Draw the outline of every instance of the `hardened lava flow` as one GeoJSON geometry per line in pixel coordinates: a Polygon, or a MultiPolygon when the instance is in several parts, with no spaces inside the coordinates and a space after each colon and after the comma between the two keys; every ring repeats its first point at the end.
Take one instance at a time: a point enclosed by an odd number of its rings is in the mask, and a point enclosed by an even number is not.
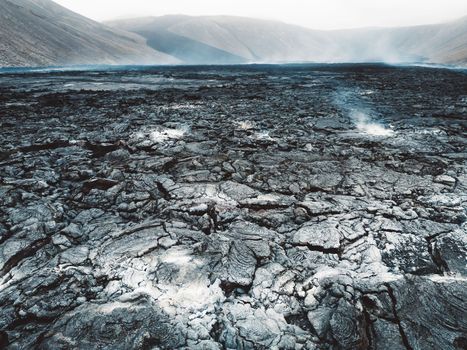
{"type": "Polygon", "coordinates": [[[288,66],[174,67],[103,71],[1,73],[0,78],[0,348],[13,349],[301,349],[465,349],[467,345],[466,204],[467,77],[464,71],[377,65],[294,65],[288,66]]]}

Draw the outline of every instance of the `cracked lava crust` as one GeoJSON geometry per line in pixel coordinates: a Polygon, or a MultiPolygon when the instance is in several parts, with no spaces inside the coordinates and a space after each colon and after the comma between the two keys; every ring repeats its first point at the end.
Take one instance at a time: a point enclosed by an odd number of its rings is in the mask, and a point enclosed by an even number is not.
{"type": "Polygon", "coordinates": [[[466,186],[467,74],[457,71],[377,65],[289,66],[176,67],[81,72],[9,73],[0,76],[0,348],[17,349],[461,349],[467,348],[466,213],[466,186]]]}

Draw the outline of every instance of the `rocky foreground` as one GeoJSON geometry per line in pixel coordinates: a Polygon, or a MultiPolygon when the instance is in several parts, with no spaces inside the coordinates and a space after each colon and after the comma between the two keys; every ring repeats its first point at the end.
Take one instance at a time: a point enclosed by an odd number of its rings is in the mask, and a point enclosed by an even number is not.
{"type": "Polygon", "coordinates": [[[466,208],[467,78],[464,72],[419,68],[394,68],[382,66],[274,66],[139,69],[126,71],[1,74],[0,83],[0,348],[17,349],[465,349],[467,345],[466,208]]]}

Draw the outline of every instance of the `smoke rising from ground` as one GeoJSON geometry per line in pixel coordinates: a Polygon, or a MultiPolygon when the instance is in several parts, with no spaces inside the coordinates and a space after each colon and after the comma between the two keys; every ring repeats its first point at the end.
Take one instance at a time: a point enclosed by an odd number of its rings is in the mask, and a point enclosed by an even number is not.
{"type": "Polygon", "coordinates": [[[379,121],[380,118],[377,113],[367,106],[361,96],[362,95],[370,93],[368,92],[360,92],[360,94],[356,91],[346,89],[342,89],[336,93],[334,101],[343,115],[349,118],[351,122],[359,132],[365,133],[369,135],[381,137],[388,137],[394,135],[394,131],[387,127],[383,123],[379,121]]]}
{"type": "Polygon", "coordinates": [[[376,122],[372,121],[370,117],[366,114],[360,111],[352,111],[350,115],[357,128],[357,129],[370,135],[377,136],[391,136],[394,134],[393,130],[386,128],[382,125],[376,122]]]}

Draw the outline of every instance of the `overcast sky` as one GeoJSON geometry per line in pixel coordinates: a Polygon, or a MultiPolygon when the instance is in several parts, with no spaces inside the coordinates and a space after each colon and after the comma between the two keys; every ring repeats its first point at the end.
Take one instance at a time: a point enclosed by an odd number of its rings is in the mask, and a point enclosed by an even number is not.
{"type": "Polygon", "coordinates": [[[398,26],[424,24],[441,22],[461,17],[467,15],[467,0],[54,0],[58,3],[81,14],[99,21],[120,18],[127,18],[143,16],[157,16],[169,14],[208,15],[228,15],[243,16],[278,20],[317,29],[336,29],[375,26],[398,26]]]}

